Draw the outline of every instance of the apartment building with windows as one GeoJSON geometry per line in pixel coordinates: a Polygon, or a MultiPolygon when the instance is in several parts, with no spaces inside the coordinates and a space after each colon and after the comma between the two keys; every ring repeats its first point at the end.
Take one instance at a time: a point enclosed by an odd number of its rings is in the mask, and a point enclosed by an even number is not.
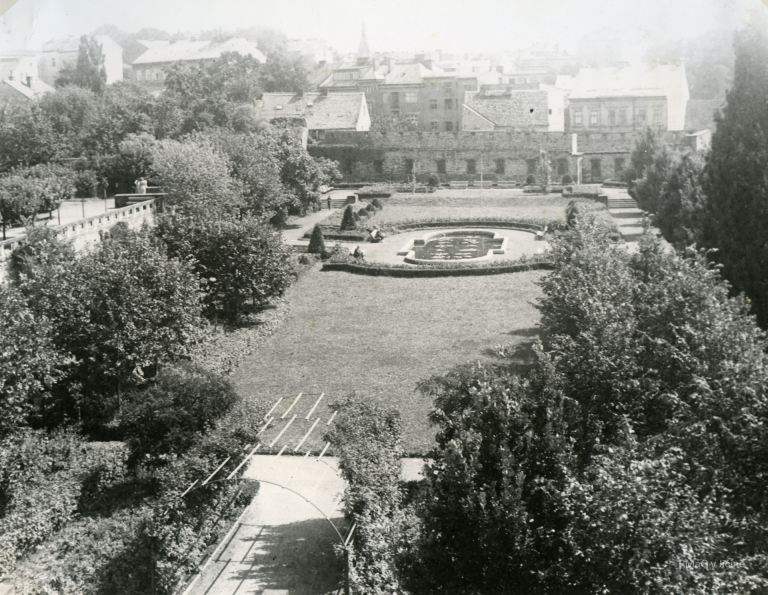
{"type": "Polygon", "coordinates": [[[175,63],[179,62],[190,65],[209,64],[215,62],[223,53],[233,52],[244,56],[248,55],[253,57],[257,62],[266,63],[266,58],[253,43],[243,38],[232,38],[225,41],[196,41],[156,42],[134,61],[131,66],[134,80],[139,83],[150,88],[163,88],[167,69],[175,63]]]}
{"type": "Polygon", "coordinates": [[[684,64],[640,68],[631,67],[613,68],[581,69],[573,81],[572,89],[568,94],[567,126],[574,132],[630,132],[650,127],[663,131],[681,131],[685,129],[685,117],[689,93],[684,64]]]}

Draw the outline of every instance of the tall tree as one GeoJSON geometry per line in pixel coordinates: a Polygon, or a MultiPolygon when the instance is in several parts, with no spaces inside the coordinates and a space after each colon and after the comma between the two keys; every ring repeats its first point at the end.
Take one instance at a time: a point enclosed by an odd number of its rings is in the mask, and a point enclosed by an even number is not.
{"type": "Polygon", "coordinates": [[[731,282],[736,290],[746,292],[762,326],[768,324],[768,228],[768,177],[765,172],[765,165],[768,161],[768,39],[764,29],[752,28],[738,33],[735,39],[736,56],[733,89],[727,94],[727,103],[717,121],[717,130],[713,136],[711,152],[707,163],[703,189],[709,198],[708,216],[713,223],[704,231],[707,244],[718,249],[714,257],[724,265],[723,273],[731,282]]]}
{"type": "Polygon", "coordinates": [[[61,69],[55,83],[58,88],[73,85],[88,89],[98,94],[102,93],[106,86],[107,77],[104,62],[104,57],[101,46],[96,40],[91,37],[84,35],[80,40],[78,57],[75,64],[67,64],[61,69]]]}

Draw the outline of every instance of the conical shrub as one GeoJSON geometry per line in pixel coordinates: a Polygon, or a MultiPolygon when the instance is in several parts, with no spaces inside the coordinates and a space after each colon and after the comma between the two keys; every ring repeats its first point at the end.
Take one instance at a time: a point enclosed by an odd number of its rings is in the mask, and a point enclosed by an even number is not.
{"type": "Polygon", "coordinates": [[[340,227],[341,231],[348,230],[353,230],[357,228],[354,211],[352,205],[348,205],[345,209],[340,227]]]}
{"type": "Polygon", "coordinates": [[[308,247],[308,252],[315,254],[322,254],[326,249],[325,243],[322,231],[319,225],[316,225],[313,230],[308,247]]]}

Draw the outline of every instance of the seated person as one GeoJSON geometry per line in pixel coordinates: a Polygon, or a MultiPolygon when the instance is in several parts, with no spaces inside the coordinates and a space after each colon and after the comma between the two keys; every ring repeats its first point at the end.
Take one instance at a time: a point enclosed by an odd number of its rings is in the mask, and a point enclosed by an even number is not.
{"type": "Polygon", "coordinates": [[[360,250],[360,246],[357,246],[354,251],[353,253],[353,257],[357,259],[360,259],[364,258],[364,252],[360,250]]]}

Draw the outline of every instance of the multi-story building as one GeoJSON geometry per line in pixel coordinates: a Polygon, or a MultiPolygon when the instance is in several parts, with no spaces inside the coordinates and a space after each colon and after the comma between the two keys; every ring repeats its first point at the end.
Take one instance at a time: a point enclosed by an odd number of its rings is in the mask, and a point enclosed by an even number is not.
{"type": "Polygon", "coordinates": [[[133,62],[132,67],[133,79],[138,82],[150,88],[163,88],[167,68],[173,64],[179,62],[190,65],[211,64],[220,58],[222,54],[230,52],[252,56],[257,62],[266,63],[266,58],[253,43],[243,38],[232,38],[225,41],[178,41],[170,43],[155,43],[133,62]]]}
{"type": "Polygon", "coordinates": [[[38,72],[38,56],[30,52],[23,52],[18,54],[0,56],[0,103],[6,103],[10,101],[28,101],[37,98],[46,92],[54,89],[39,79],[38,72]]]}
{"type": "MultiPolygon", "coordinates": [[[[38,69],[40,79],[48,85],[53,85],[60,71],[65,65],[76,63],[79,54],[80,38],[73,36],[65,38],[52,40],[43,44],[43,51],[39,58],[38,69]]],[[[110,84],[123,79],[123,48],[107,35],[98,35],[93,38],[101,47],[107,77],[106,82],[110,84]]]]}
{"type": "Polygon", "coordinates": [[[573,88],[567,96],[569,105],[567,126],[573,131],[596,132],[626,132],[642,130],[649,126],[664,131],[684,131],[686,108],[689,94],[684,65],[660,65],[652,68],[613,68],[581,69],[575,78],[573,88]]]}

